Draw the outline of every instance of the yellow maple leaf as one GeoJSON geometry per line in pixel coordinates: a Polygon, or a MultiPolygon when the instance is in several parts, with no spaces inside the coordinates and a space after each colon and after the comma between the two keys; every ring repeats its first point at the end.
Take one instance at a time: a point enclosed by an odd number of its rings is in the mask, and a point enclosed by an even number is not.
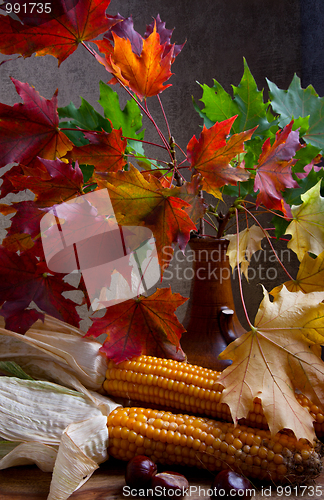
{"type": "Polygon", "coordinates": [[[311,441],[314,437],[313,420],[309,412],[300,406],[295,397],[295,390],[299,390],[324,410],[324,363],[320,357],[320,346],[314,342],[323,343],[324,339],[323,319],[324,315],[324,306],[321,302],[324,297],[324,292],[313,292],[305,295],[301,292],[291,293],[284,286],[272,303],[265,289],[264,298],[255,319],[255,326],[229,345],[220,355],[220,359],[230,359],[234,362],[222,372],[218,382],[224,386],[221,402],[229,405],[234,423],[245,417],[252,408],[252,402],[257,396],[262,402],[262,407],[272,435],[285,428],[291,429],[298,439],[305,438],[311,441]]]}
{"type": "Polygon", "coordinates": [[[305,293],[308,293],[316,291],[324,291],[324,251],[318,257],[314,258],[310,255],[306,253],[301,261],[296,279],[285,282],[284,284],[274,288],[270,293],[273,296],[277,295],[284,285],[289,291],[294,292],[301,291],[305,293]]]}
{"type": "MultiPolygon", "coordinates": [[[[243,272],[248,281],[248,274],[247,270],[253,254],[259,250],[262,250],[261,243],[262,240],[265,236],[265,231],[258,226],[254,225],[245,229],[239,233],[239,261],[241,272],[243,272]]],[[[227,255],[229,258],[229,262],[233,272],[237,264],[237,235],[235,234],[233,235],[226,235],[226,239],[230,241],[227,251],[227,255]]]]}
{"type": "Polygon", "coordinates": [[[305,254],[308,251],[318,256],[324,249],[324,227],[323,223],[324,217],[324,198],[320,196],[321,179],[318,183],[301,196],[303,203],[297,206],[292,206],[291,211],[293,216],[293,220],[288,226],[285,234],[291,234],[292,237],[287,246],[293,250],[297,255],[298,259],[301,261],[305,254]]]}

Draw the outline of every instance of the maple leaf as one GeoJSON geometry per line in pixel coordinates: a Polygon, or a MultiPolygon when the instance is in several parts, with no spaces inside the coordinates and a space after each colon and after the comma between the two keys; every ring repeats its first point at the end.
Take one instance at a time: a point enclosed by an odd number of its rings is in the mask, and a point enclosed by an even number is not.
{"type": "MultiPolygon", "coordinates": [[[[58,107],[57,111],[61,120],[60,124],[71,141],[77,146],[81,146],[88,143],[80,129],[86,130],[97,131],[101,132],[103,129],[107,132],[111,132],[111,122],[105,118],[90,105],[86,100],[81,97],[81,105],[77,109],[72,101],[66,107],[58,107]]],[[[99,85],[103,84],[101,81],[99,85]]]]}
{"type": "MultiPolygon", "coordinates": [[[[259,250],[262,250],[261,242],[265,235],[265,231],[257,225],[253,225],[250,227],[246,227],[243,231],[239,232],[239,261],[241,272],[243,272],[248,281],[248,268],[252,255],[259,250]]],[[[230,242],[226,252],[233,272],[237,264],[237,234],[227,234],[226,239],[230,242]]]]}
{"type": "Polygon", "coordinates": [[[188,299],[177,293],[172,293],[170,288],[161,288],[149,297],[139,297],[108,308],[104,317],[94,319],[92,325],[85,336],[92,336],[97,337],[106,332],[107,337],[101,349],[109,358],[118,363],[141,354],[163,357],[170,349],[170,344],[175,347],[175,354],[181,357],[183,353],[179,342],[181,334],[185,331],[173,312],[188,299]]]}
{"type": "Polygon", "coordinates": [[[107,70],[115,76],[109,83],[114,83],[121,82],[135,92],[137,96],[141,99],[156,95],[164,90],[172,84],[164,84],[172,75],[170,68],[173,61],[173,48],[165,54],[165,44],[160,44],[160,35],[157,33],[155,25],[153,32],[143,42],[143,47],[140,56],[133,52],[131,41],[120,37],[113,32],[114,45],[113,48],[107,40],[95,42],[101,52],[106,53],[106,58],[96,55],[97,60],[106,67],[107,70]]]}
{"type": "Polygon", "coordinates": [[[258,207],[262,203],[267,208],[279,210],[285,212],[285,209],[281,192],[288,188],[293,188],[298,187],[298,183],[292,178],[291,167],[298,161],[292,157],[301,147],[299,140],[299,131],[292,131],[293,120],[283,130],[276,133],[276,139],[272,146],[269,137],[264,143],[262,147],[262,152],[259,158],[255,176],[254,191],[259,191],[256,202],[258,207]]]}
{"type": "Polygon", "coordinates": [[[193,175],[190,182],[184,182],[180,188],[181,189],[176,188],[176,196],[186,201],[190,205],[183,210],[188,214],[191,220],[195,223],[201,218],[202,218],[208,208],[208,205],[205,201],[200,195],[200,193],[202,186],[202,176],[199,174],[193,175]]]}
{"type": "Polygon", "coordinates": [[[122,129],[116,130],[114,128],[110,134],[104,131],[100,132],[84,132],[84,137],[91,143],[87,145],[79,147],[74,147],[73,150],[68,153],[67,157],[73,161],[77,160],[82,164],[87,164],[95,166],[95,170],[104,172],[107,171],[115,172],[122,169],[126,163],[124,154],[127,144],[127,140],[122,137],[122,129]]]}
{"type": "Polygon", "coordinates": [[[59,120],[57,109],[57,93],[55,93],[51,100],[44,99],[35,89],[26,83],[22,83],[12,78],[14,84],[18,93],[24,102],[11,106],[0,103],[0,145],[1,149],[0,158],[0,167],[4,166],[12,162],[22,163],[27,166],[37,156],[47,159],[55,160],[58,157],[64,156],[67,151],[72,149],[73,145],[63,132],[58,130],[59,120]]]}
{"type": "MultiPolygon", "coordinates": [[[[144,131],[139,131],[142,127],[142,114],[136,101],[132,99],[127,100],[125,107],[121,109],[118,93],[112,90],[110,86],[101,81],[100,84],[100,98],[98,101],[103,108],[105,117],[110,121],[114,129],[122,129],[123,136],[136,139],[144,139],[144,131]]],[[[132,141],[138,144],[141,144],[137,141],[132,141]]]]}
{"type": "Polygon", "coordinates": [[[19,190],[14,188],[11,182],[11,178],[12,174],[14,175],[19,174],[17,175],[23,174],[23,170],[21,165],[19,164],[13,166],[2,175],[1,180],[2,178],[2,183],[0,187],[0,189],[1,197],[5,197],[7,194],[11,193],[15,193],[19,192],[19,190]]]}
{"type": "Polygon", "coordinates": [[[46,208],[45,210],[37,206],[37,204],[33,201],[23,201],[21,202],[13,203],[10,205],[2,205],[0,209],[1,213],[5,214],[9,210],[15,214],[11,219],[11,225],[7,232],[7,234],[2,243],[4,247],[12,251],[25,250],[34,246],[34,239],[40,236],[40,221],[46,212],[46,208]]]}
{"type": "Polygon", "coordinates": [[[263,102],[263,91],[259,91],[245,59],[243,59],[244,65],[244,72],[241,81],[237,87],[232,84],[233,94],[233,99],[215,79],[213,87],[209,87],[207,84],[200,85],[203,91],[203,95],[201,99],[205,106],[202,111],[195,105],[196,110],[204,120],[204,124],[208,128],[216,122],[228,119],[237,114],[238,118],[233,125],[233,132],[236,133],[251,129],[257,126],[254,135],[264,139],[270,135],[269,128],[277,122],[271,121],[268,111],[268,102],[263,102]]]}
{"type": "Polygon", "coordinates": [[[294,251],[301,262],[306,252],[310,252],[318,256],[324,250],[324,228],[323,224],[324,204],[324,199],[320,194],[321,179],[318,183],[301,196],[303,203],[297,206],[292,206],[291,210],[293,219],[286,229],[286,234],[292,235],[292,239],[288,242],[287,247],[294,251]]]}
{"type": "Polygon", "coordinates": [[[310,85],[305,89],[301,89],[301,79],[295,74],[289,87],[287,90],[281,90],[272,82],[266,79],[269,87],[271,100],[271,106],[275,113],[279,114],[279,124],[282,128],[289,123],[292,119],[308,118],[309,124],[303,134],[303,139],[306,143],[317,147],[321,150],[324,150],[324,134],[323,130],[324,118],[323,110],[324,104],[324,97],[319,97],[312,85],[310,85]]]}
{"type": "Polygon", "coordinates": [[[112,32],[121,38],[128,39],[131,43],[132,51],[138,56],[140,56],[143,48],[143,39],[141,35],[136,31],[135,32],[132,16],[126,18],[122,16],[119,13],[115,16],[108,16],[109,20],[115,21],[115,24],[104,34],[103,39],[107,39],[113,46],[114,40],[112,32]]]}
{"type": "Polygon", "coordinates": [[[159,14],[158,14],[155,20],[153,20],[150,24],[146,26],[146,31],[144,35],[144,39],[148,38],[155,28],[157,32],[160,36],[160,41],[164,46],[164,55],[165,55],[172,50],[174,59],[181,51],[185,44],[186,43],[180,44],[171,44],[171,38],[173,33],[173,29],[167,29],[165,26],[166,23],[162,21],[159,14]]]}
{"type": "MultiPolygon", "coordinates": [[[[30,308],[22,310],[22,305],[20,302],[19,304],[6,302],[4,306],[0,310],[1,315],[5,318],[5,329],[22,334],[26,333],[33,324],[39,319],[44,321],[45,315],[35,309],[30,308]]],[[[28,305],[26,303],[26,308],[28,305]]]]}
{"type": "MultiPolygon", "coordinates": [[[[0,285],[0,305],[4,304],[5,312],[8,308],[12,311],[9,317],[6,313],[7,320],[12,315],[17,315],[24,312],[29,306],[32,301],[43,311],[53,316],[74,326],[78,326],[80,318],[75,309],[75,303],[63,296],[63,292],[75,290],[76,289],[62,280],[62,275],[53,273],[49,271],[44,261],[39,261],[34,254],[29,251],[23,253],[19,255],[0,246],[0,271],[2,279],[0,285]]],[[[20,334],[25,328],[23,321],[23,314],[19,328],[20,334]]]]}
{"type": "Polygon", "coordinates": [[[63,202],[78,195],[82,194],[83,176],[76,160],[74,168],[71,163],[68,164],[59,160],[52,160],[38,159],[38,162],[33,164],[30,168],[22,166],[25,175],[15,175],[11,176],[11,182],[14,187],[19,190],[28,189],[32,191],[36,196],[35,201],[38,207],[47,207],[57,203],[63,202]]]}
{"type": "Polygon", "coordinates": [[[222,372],[218,381],[224,387],[221,402],[229,405],[234,423],[246,416],[251,409],[253,400],[257,397],[261,399],[263,410],[272,435],[285,428],[293,431],[298,439],[305,438],[312,442],[315,436],[312,417],[306,409],[301,407],[295,397],[295,390],[299,390],[323,409],[324,385],[324,364],[320,357],[320,346],[315,344],[323,343],[324,336],[323,324],[324,304],[320,303],[324,297],[324,292],[314,292],[306,295],[301,292],[291,293],[284,286],[272,303],[269,299],[268,293],[264,290],[264,297],[255,319],[255,326],[229,345],[220,355],[220,359],[230,359],[234,362],[222,372]]]}
{"type": "Polygon", "coordinates": [[[172,173],[168,173],[166,176],[166,170],[160,169],[155,169],[147,170],[148,166],[146,162],[142,161],[137,161],[137,163],[140,168],[144,168],[145,170],[141,172],[141,173],[145,179],[149,182],[151,176],[156,177],[154,178],[158,179],[162,186],[166,188],[170,188],[171,181],[172,177],[172,173]]]}
{"type": "Polygon", "coordinates": [[[0,31],[2,35],[0,43],[0,51],[4,54],[20,54],[26,57],[31,56],[34,52],[38,57],[48,54],[52,55],[58,59],[59,64],[75,51],[79,43],[92,40],[104,32],[117,22],[105,16],[105,12],[111,0],[80,0],[76,2],[72,0],[55,0],[55,5],[51,5],[51,13],[46,14],[46,18],[37,15],[33,17],[33,22],[26,23],[23,17],[24,9],[20,9],[18,16],[24,24],[8,16],[0,16],[0,31]]]}
{"type": "Polygon", "coordinates": [[[244,152],[244,142],[250,139],[255,129],[233,135],[226,143],[226,139],[236,118],[236,116],[220,122],[216,122],[209,130],[204,126],[198,141],[194,135],[190,140],[187,147],[187,156],[192,169],[202,174],[203,188],[204,190],[218,198],[222,198],[219,187],[229,184],[236,184],[237,182],[249,179],[249,172],[243,168],[235,168],[230,165],[229,162],[239,154],[244,152]]]}
{"type": "Polygon", "coordinates": [[[162,22],[159,13],[157,16],[150,24],[146,26],[146,31],[143,38],[142,38],[140,34],[134,30],[133,21],[132,16],[125,18],[119,14],[116,16],[108,16],[109,19],[116,22],[108,32],[104,34],[104,39],[107,38],[112,44],[114,41],[113,36],[113,32],[120,37],[126,39],[130,40],[133,52],[140,57],[143,47],[143,39],[147,39],[154,30],[155,26],[156,31],[160,36],[160,41],[164,46],[164,56],[171,50],[173,50],[173,56],[176,57],[182,49],[184,45],[175,45],[171,44],[171,40],[173,29],[166,29],[165,22],[162,22]]]}
{"type": "Polygon", "coordinates": [[[305,293],[308,293],[316,291],[324,291],[324,251],[315,258],[306,253],[301,261],[296,279],[288,281],[270,291],[271,295],[275,297],[284,285],[289,291],[294,292],[301,291],[305,293]]]}
{"type": "Polygon", "coordinates": [[[181,190],[180,188],[164,189],[159,180],[151,175],[147,181],[136,168],[131,165],[128,172],[121,171],[114,173],[105,174],[101,187],[107,187],[118,223],[124,226],[145,226],[152,230],[156,243],[159,261],[162,271],[166,268],[172,257],[172,251],[164,252],[165,247],[170,249],[173,243],[178,243],[181,250],[184,249],[190,237],[190,231],[195,230],[196,226],[184,210],[191,205],[176,196],[181,190]]]}

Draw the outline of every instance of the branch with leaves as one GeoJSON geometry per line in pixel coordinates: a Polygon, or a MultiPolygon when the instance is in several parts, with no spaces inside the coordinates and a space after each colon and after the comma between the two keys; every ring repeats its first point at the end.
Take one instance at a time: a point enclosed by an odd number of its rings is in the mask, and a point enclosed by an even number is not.
{"type": "MultiPolygon", "coordinates": [[[[201,85],[203,110],[193,103],[203,127],[199,137],[193,136],[184,151],[177,143],[162,104],[161,93],[170,88],[171,65],[185,46],[171,43],[172,32],[158,16],[147,27],[143,37],[135,31],[132,19],[106,14],[109,0],[80,0],[68,8],[64,0],[58,0],[52,11],[36,18],[23,14],[0,16],[0,52],[9,55],[17,54],[24,57],[51,55],[57,58],[59,66],[81,44],[112,75],[109,85],[99,81],[102,115],[83,99],[78,109],[73,103],[57,108],[57,91],[50,101],[39,95],[35,88],[14,78],[12,82],[23,102],[12,106],[0,103],[0,167],[15,164],[2,176],[1,197],[29,189],[34,195],[34,200],[0,204],[0,213],[11,216],[10,226],[0,248],[0,313],[5,319],[7,329],[23,334],[45,313],[78,327],[80,319],[75,303],[67,296],[75,289],[81,293],[83,306],[87,304],[87,291],[83,278],[75,288],[66,281],[70,273],[58,273],[49,268],[42,244],[40,224],[45,214],[53,214],[62,203],[73,202],[74,210],[55,220],[61,224],[82,224],[85,214],[79,202],[85,194],[108,190],[118,227],[138,226],[153,232],[161,272],[168,268],[177,245],[183,252],[193,232],[203,239],[207,225],[215,239],[226,236],[229,240],[228,255],[232,269],[238,267],[241,292],[242,273],[246,275],[253,254],[261,249],[261,242],[265,237],[275,253],[268,230],[258,221],[258,213],[269,212],[277,239],[287,234],[288,246],[301,262],[297,276],[271,291],[273,302],[266,291],[254,324],[245,311],[251,329],[227,348],[222,356],[233,360],[220,379],[224,387],[223,399],[230,407],[234,420],[246,416],[254,397],[258,394],[272,432],[287,426],[299,437],[312,438],[312,425],[295,403],[294,392],[300,390],[323,409],[324,367],[319,349],[323,342],[323,297],[324,208],[321,189],[324,136],[323,101],[311,86],[303,90],[296,75],[287,91],[268,81],[270,100],[265,102],[245,61],[242,80],[230,96],[215,79],[213,86],[201,85]],[[158,98],[166,129],[161,130],[149,109],[148,100],[158,98]],[[156,131],[159,143],[144,140],[143,114],[156,131]],[[120,107],[118,94],[111,87],[120,84],[129,98],[124,108],[120,107]],[[226,213],[219,211],[218,204],[225,194],[234,199],[226,213]],[[145,155],[146,144],[156,148],[156,157],[145,155]],[[203,193],[214,196],[215,205],[207,205],[203,193]],[[247,222],[246,229],[239,231],[239,214],[247,222]],[[235,220],[236,234],[228,234],[228,228],[235,220]],[[262,377],[252,376],[259,369],[262,377]]],[[[161,289],[151,295],[140,295],[108,308],[101,318],[94,317],[87,335],[108,334],[101,351],[118,362],[143,353],[156,355],[181,353],[180,338],[184,330],[175,316],[175,310],[185,299],[169,290],[161,289]]],[[[111,223],[111,214],[89,202],[88,211],[102,227],[111,223]]],[[[128,268],[123,279],[129,284],[132,279],[128,268]]],[[[116,270],[102,280],[110,284],[116,270]]],[[[6,10],[7,1],[0,9],[6,10]]]]}

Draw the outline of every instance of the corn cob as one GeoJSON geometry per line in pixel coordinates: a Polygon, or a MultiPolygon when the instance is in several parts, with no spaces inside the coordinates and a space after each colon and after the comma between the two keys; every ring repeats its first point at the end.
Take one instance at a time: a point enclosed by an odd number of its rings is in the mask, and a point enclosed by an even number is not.
{"type": "Polygon", "coordinates": [[[211,419],[137,407],[115,409],[108,417],[109,446],[108,453],[115,458],[127,461],[137,455],[145,455],[158,463],[192,466],[213,471],[229,468],[250,478],[255,478],[281,483],[289,482],[296,483],[315,477],[320,473],[322,465],[318,451],[304,439],[296,440],[292,433],[279,433],[272,439],[269,431],[239,425],[235,427],[232,423],[215,421],[211,419]]]}
{"type": "MultiPolygon", "coordinates": [[[[222,420],[232,422],[230,411],[228,405],[220,402],[223,388],[217,381],[220,372],[194,365],[183,363],[168,359],[157,358],[143,355],[131,361],[126,361],[116,365],[112,361],[108,361],[108,367],[103,388],[110,396],[130,399],[133,404],[143,405],[143,403],[166,409],[176,409],[190,413],[203,415],[222,420]]],[[[314,427],[318,437],[324,436],[324,416],[320,409],[315,405],[304,395],[296,393],[296,400],[309,411],[314,419],[314,427]]],[[[249,413],[246,419],[242,419],[239,423],[263,429],[269,429],[263,412],[260,398],[255,398],[253,402],[253,409],[249,413]]]]}

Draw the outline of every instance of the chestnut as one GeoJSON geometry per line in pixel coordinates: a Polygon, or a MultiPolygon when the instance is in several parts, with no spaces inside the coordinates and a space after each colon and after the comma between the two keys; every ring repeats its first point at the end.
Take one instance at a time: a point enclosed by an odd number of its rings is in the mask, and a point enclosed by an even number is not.
{"type": "Polygon", "coordinates": [[[153,475],[157,473],[157,465],[151,460],[147,456],[141,455],[137,455],[131,459],[128,463],[126,467],[125,478],[126,484],[132,488],[144,488],[149,486],[151,480],[153,475]]]}
{"type": "Polygon", "coordinates": [[[220,498],[225,499],[229,498],[233,500],[234,498],[243,499],[251,499],[252,495],[254,495],[254,489],[250,481],[245,477],[231,470],[223,470],[215,476],[212,484],[213,498],[220,498]]]}
{"type": "Polygon", "coordinates": [[[172,472],[166,471],[153,475],[151,482],[151,486],[158,496],[166,497],[170,496],[174,497],[179,498],[185,495],[186,491],[189,487],[189,483],[185,476],[176,472],[172,472]]]}

